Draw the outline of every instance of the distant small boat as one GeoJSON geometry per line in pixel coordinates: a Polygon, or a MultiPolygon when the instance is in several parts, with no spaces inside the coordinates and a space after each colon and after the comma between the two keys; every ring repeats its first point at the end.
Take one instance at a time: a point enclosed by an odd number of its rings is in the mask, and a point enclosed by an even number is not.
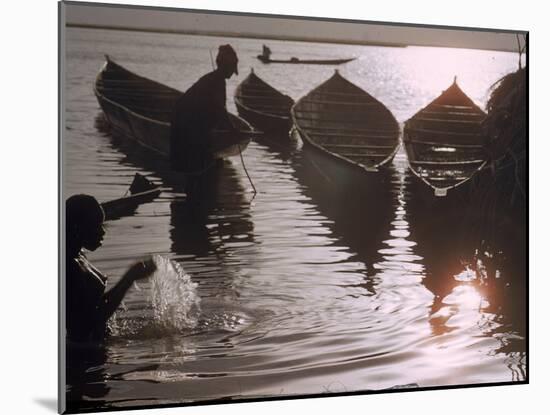
{"type": "Polygon", "coordinates": [[[293,107],[291,112],[295,127],[306,147],[325,154],[344,168],[362,171],[374,171],[391,160],[399,148],[400,129],[395,117],[384,105],[369,94],[343,77],[336,71],[332,77],[299,100],[293,107]]]}
{"type": "Polygon", "coordinates": [[[120,198],[108,201],[101,204],[105,214],[105,220],[113,220],[132,213],[139,205],[154,200],[160,194],[161,189],[150,181],[144,176],[136,172],[133,181],[128,190],[128,194],[120,198]]]}
{"type": "Polygon", "coordinates": [[[270,59],[271,51],[267,46],[263,45],[262,55],[257,55],[257,59],[259,59],[262,63],[267,64],[273,63],[294,64],[304,64],[327,65],[338,65],[346,63],[354,60],[356,58],[336,59],[301,59],[294,57],[289,58],[291,59],[270,59]]]}
{"type": "Polygon", "coordinates": [[[245,119],[258,129],[265,132],[288,133],[291,127],[292,123],[290,115],[290,109],[294,103],[293,99],[288,96],[281,93],[257,76],[252,68],[250,73],[237,87],[234,95],[234,99],[239,115],[245,119]]]}
{"type": "MultiPolygon", "coordinates": [[[[96,78],[94,86],[94,92],[108,122],[115,130],[161,156],[168,157],[170,153],[170,122],[176,101],[182,95],[180,91],[133,73],[106,56],[106,61],[96,78]]],[[[213,157],[218,159],[237,155],[248,146],[253,130],[247,122],[233,114],[229,114],[231,121],[238,130],[239,136],[235,137],[235,133],[222,129],[213,131],[214,140],[218,145],[213,157]]]]}
{"type": "Polygon", "coordinates": [[[448,191],[466,182],[486,164],[487,156],[484,150],[484,136],[482,132],[481,124],[486,115],[458,86],[455,79],[454,83],[438,97],[427,106],[421,110],[405,123],[403,140],[409,162],[410,170],[421,180],[431,188],[436,196],[446,196],[448,191]]]}
{"type": "Polygon", "coordinates": [[[267,64],[275,63],[288,64],[298,64],[321,65],[338,65],[350,62],[357,58],[333,59],[301,59],[294,57],[287,59],[273,59],[267,58],[262,55],[257,55],[257,59],[259,59],[262,63],[267,64]]]}

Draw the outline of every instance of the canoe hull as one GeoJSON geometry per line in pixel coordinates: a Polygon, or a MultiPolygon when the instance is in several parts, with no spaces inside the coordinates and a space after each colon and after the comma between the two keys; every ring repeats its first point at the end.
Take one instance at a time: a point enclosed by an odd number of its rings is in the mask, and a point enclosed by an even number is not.
{"type": "Polygon", "coordinates": [[[440,214],[451,214],[452,211],[461,212],[468,203],[470,199],[471,192],[473,191],[473,181],[464,184],[448,190],[439,197],[433,188],[427,185],[425,181],[410,171],[408,173],[408,188],[410,193],[409,200],[409,208],[416,211],[420,214],[426,213],[427,215],[435,213],[440,214]]]}
{"type": "Polygon", "coordinates": [[[487,155],[483,147],[484,137],[480,125],[486,114],[457,86],[456,81],[439,96],[405,123],[403,142],[407,155],[410,170],[413,176],[424,183],[426,191],[417,186],[418,195],[424,194],[428,203],[445,204],[435,199],[449,195],[450,200],[457,199],[452,195],[463,195],[468,193],[468,186],[464,186],[486,165],[487,155]]]}
{"type": "Polygon", "coordinates": [[[337,198],[346,198],[340,200],[359,199],[370,198],[388,194],[388,190],[391,185],[391,180],[392,176],[389,168],[381,168],[374,170],[369,170],[359,165],[350,163],[346,160],[324,150],[312,144],[299,129],[294,129],[292,133],[296,139],[300,138],[304,144],[305,161],[309,163],[318,174],[318,181],[317,186],[324,187],[325,191],[332,193],[337,198]]]}
{"type": "Polygon", "coordinates": [[[399,148],[400,129],[395,117],[382,103],[366,92],[343,77],[336,70],[332,77],[300,99],[293,107],[291,111],[294,126],[305,146],[318,153],[325,153],[325,158],[342,167],[346,166],[354,174],[358,172],[366,173],[375,172],[381,167],[390,163],[399,148]]]}
{"type": "MultiPolygon", "coordinates": [[[[169,158],[170,152],[170,135],[171,125],[169,121],[171,117],[174,104],[181,93],[168,87],[151,80],[136,75],[108,59],[97,76],[94,88],[94,92],[107,121],[114,130],[121,135],[138,143],[149,150],[165,158],[169,158]]],[[[228,114],[237,131],[236,133],[223,130],[213,130],[213,140],[218,143],[228,143],[217,146],[213,154],[215,160],[237,155],[249,145],[250,137],[245,133],[253,131],[251,126],[247,122],[232,114],[228,114]]]]}
{"type": "Polygon", "coordinates": [[[288,96],[279,91],[258,76],[251,70],[250,74],[237,86],[234,96],[234,101],[238,111],[238,114],[251,123],[257,129],[265,133],[288,136],[288,133],[291,127],[291,120],[290,111],[294,101],[288,96]]]}
{"type": "Polygon", "coordinates": [[[395,172],[392,166],[387,166],[376,172],[368,172],[361,169],[351,168],[340,160],[336,159],[314,147],[304,144],[303,150],[294,164],[298,182],[304,186],[302,192],[312,200],[320,213],[328,219],[327,225],[337,239],[350,248],[358,258],[368,264],[372,264],[379,260],[378,251],[382,245],[382,241],[386,240],[390,231],[390,224],[395,214],[395,172]]]}
{"type": "Polygon", "coordinates": [[[129,194],[117,199],[108,201],[101,204],[105,214],[105,221],[114,220],[133,214],[137,207],[142,204],[152,201],[161,194],[161,189],[146,178],[138,173],[137,172],[129,189],[129,194]]]}
{"type": "Polygon", "coordinates": [[[125,137],[136,141],[144,147],[164,157],[168,157],[170,153],[170,124],[148,119],[136,114],[101,95],[97,95],[98,101],[108,122],[115,131],[125,137]]]}
{"type": "Polygon", "coordinates": [[[236,101],[235,102],[239,116],[245,119],[253,125],[257,129],[261,131],[278,135],[282,137],[288,137],[292,124],[290,116],[286,117],[275,116],[250,109],[236,101]]]}
{"type": "Polygon", "coordinates": [[[277,63],[284,64],[295,64],[318,65],[338,65],[350,62],[356,59],[355,58],[337,59],[326,59],[322,60],[308,59],[304,60],[300,59],[291,59],[285,60],[269,59],[259,54],[256,58],[265,64],[277,63]]]}
{"type": "Polygon", "coordinates": [[[131,215],[139,205],[152,201],[160,195],[161,191],[159,188],[153,189],[110,201],[102,203],[102,207],[105,213],[105,220],[108,221],[117,219],[121,217],[131,215]]]}

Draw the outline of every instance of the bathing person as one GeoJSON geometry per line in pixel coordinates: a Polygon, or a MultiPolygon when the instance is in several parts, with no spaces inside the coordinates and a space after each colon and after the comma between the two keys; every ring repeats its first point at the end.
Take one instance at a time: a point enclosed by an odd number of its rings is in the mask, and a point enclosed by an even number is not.
{"type": "Polygon", "coordinates": [[[211,148],[211,131],[216,127],[230,130],[234,130],[226,109],[226,80],[234,74],[238,74],[238,60],[237,55],[233,48],[227,44],[219,47],[216,59],[216,69],[202,77],[194,84],[178,99],[173,112],[171,126],[170,148],[171,164],[174,170],[197,175],[203,173],[213,162],[211,148]]]}
{"type": "Polygon", "coordinates": [[[101,245],[105,233],[103,225],[104,219],[104,213],[101,206],[94,197],[81,194],[70,197],[66,202],[66,327],[68,339],[72,341],[97,341],[102,339],[106,333],[106,324],[121,302],[124,296],[134,281],[146,278],[154,272],[156,267],[152,259],[137,262],[127,271],[113,288],[105,292],[107,278],[96,268],[91,264],[83,253],[83,249],[94,251],[101,245]]]}

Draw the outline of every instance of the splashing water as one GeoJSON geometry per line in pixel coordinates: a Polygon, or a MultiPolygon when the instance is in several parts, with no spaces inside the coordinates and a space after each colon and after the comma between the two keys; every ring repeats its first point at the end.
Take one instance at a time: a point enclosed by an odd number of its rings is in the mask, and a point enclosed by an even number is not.
{"type": "Polygon", "coordinates": [[[155,323],[164,329],[178,332],[184,329],[193,328],[197,325],[200,312],[200,298],[196,291],[197,284],[192,282],[190,276],[183,269],[180,264],[158,254],[154,259],[157,269],[151,277],[151,302],[153,309],[155,323]]]}
{"type": "Polygon", "coordinates": [[[151,306],[152,318],[124,318],[127,308],[123,301],[117,311],[111,318],[108,323],[110,333],[114,336],[152,336],[180,333],[185,330],[195,328],[198,323],[201,311],[200,306],[200,298],[196,290],[198,284],[193,282],[190,277],[178,263],[160,255],[156,255],[153,259],[157,268],[150,278],[150,289],[149,293],[134,282],[134,289],[144,293],[151,306]]]}

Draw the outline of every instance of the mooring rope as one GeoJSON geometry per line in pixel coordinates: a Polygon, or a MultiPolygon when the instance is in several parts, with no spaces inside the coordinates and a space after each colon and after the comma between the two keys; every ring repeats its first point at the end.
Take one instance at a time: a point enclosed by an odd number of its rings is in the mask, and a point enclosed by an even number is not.
{"type": "Polygon", "coordinates": [[[237,144],[239,151],[240,158],[243,166],[243,168],[253,189],[255,196],[257,193],[257,191],[249,174],[245,165],[244,159],[242,153],[241,147],[240,144],[237,144]]]}

